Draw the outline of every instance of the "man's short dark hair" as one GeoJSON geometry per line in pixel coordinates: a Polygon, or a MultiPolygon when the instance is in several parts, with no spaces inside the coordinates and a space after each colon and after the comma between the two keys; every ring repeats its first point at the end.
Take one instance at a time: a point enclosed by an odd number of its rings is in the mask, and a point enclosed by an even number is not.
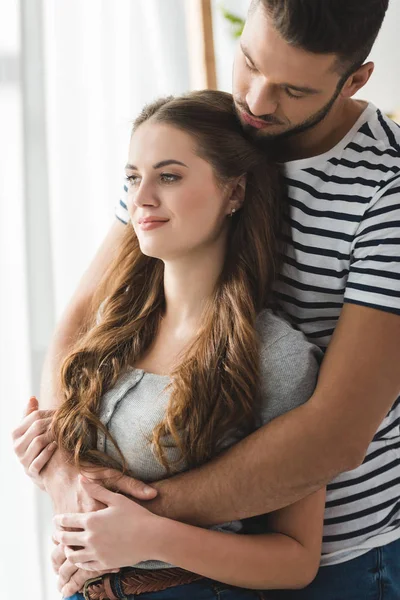
{"type": "Polygon", "coordinates": [[[390,0],[253,0],[252,9],[261,2],[279,34],[291,45],[298,47],[310,52],[326,54],[330,53],[338,55],[338,60],[334,68],[342,74],[353,72],[364,63],[370,52],[381,26],[390,0]]]}

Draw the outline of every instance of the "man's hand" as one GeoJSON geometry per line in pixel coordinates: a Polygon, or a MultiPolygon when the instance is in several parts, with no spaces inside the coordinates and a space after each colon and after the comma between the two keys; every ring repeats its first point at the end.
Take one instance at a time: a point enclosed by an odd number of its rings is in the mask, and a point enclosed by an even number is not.
{"type": "Polygon", "coordinates": [[[53,569],[56,574],[58,574],[58,581],[57,585],[58,589],[63,595],[66,598],[82,591],[83,586],[87,580],[110,572],[114,573],[119,571],[120,569],[105,570],[93,572],[80,569],[66,558],[65,551],[65,545],[59,544],[53,535],[52,539],[56,546],[52,553],[51,557],[53,569]]]}
{"type": "Polygon", "coordinates": [[[154,499],[157,494],[157,490],[141,481],[132,477],[125,475],[121,475],[120,471],[110,468],[100,468],[95,471],[83,469],[80,471],[86,478],[105,487],[111,491],[120,492],[127,496],[129,496],[137,501],[144,500],[142,501],[154,499]]]}
{"type": "Polygon", "coordinates": [[[49,432],[49,427],[55,410],[39,410],[38,400],[32,396],[24,413],[23,419],[21,423],[17,428],[13,430],[12,435],[14,450],[26,473],[39,488],[45,490],[44,484],[40,475],[42,470],[54,454],[57,447],[56,443],[51,438],[49,432]]]}

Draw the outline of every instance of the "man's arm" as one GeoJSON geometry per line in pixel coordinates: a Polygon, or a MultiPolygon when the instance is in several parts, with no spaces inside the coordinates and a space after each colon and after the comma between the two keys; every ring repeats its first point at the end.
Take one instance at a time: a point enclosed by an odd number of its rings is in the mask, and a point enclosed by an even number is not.
{"type": "MultiPolygon", "coordinates": [[[[158,497],[146,503],[146,507],[158,514],[189,523],[205,526],[270,512],[297,501],[320,488],[342,472],[354,469],[361,464],[372,438],[400,392],[400,319],[398,315],[352,304],[345,304],[335,332],[323,362],[315,392],[307,403],[275,419],[212,461],[199,468],[152,485],[158,489],[158,497]]],[[[129,494],[129,481],[125,480],[127,490],[129,494]]]]}

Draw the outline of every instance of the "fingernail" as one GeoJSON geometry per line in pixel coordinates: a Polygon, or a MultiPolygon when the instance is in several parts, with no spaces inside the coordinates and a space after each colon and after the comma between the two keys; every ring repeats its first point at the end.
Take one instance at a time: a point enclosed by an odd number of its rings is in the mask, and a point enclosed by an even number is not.
{"type": "Polygon", "coordinates": [[[143,488],[143,492],[145,495],[149,495],[154,493],[154,489],[150,487],[146,486],[143,488]]]}

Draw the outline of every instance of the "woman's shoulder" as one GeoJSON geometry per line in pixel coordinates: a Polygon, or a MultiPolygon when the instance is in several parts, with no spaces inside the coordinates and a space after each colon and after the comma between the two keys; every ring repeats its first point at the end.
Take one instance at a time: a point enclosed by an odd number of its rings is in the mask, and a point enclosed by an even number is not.
{"type": "Polygon", "coordinates": [[[275,349],[288,347],[288,349],[299,346],[309,346],[316,347],[312,343],[308,341],[305,335],[300,331],[292,326],[282,313],[275,313],[270,309],[266,309],[258,314],[256,321],[256,328],[259,336],[261,351],[275,346],[275,349]]]}
{"type": "Polygon", "coordinates": [[[305,335],[300,331],[296,329],[280,314],[274,313],[270,310],[265,310],[258,315],[256,325],[260,341],[260,373],[264,405],[263,418],[265,422],[307,401],[312,394],[316,384],[319,367],[323,356],[322,351],[314,344],[308,341],[305,335]]]}

